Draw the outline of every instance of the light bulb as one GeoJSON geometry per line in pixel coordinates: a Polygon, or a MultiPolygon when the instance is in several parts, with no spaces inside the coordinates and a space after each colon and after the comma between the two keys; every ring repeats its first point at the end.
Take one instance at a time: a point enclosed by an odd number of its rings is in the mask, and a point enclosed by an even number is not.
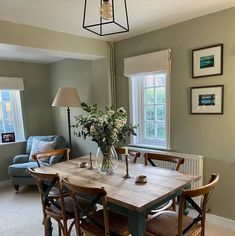
{"type": "Polygon", "coordinates": [[[112,10],[112,6],[109,2],[109,0],[103,0],[103,3],[100,9],[100,16],[103,18],[101,19],[108,20],[112,19],[113,14],[112,10]]]}

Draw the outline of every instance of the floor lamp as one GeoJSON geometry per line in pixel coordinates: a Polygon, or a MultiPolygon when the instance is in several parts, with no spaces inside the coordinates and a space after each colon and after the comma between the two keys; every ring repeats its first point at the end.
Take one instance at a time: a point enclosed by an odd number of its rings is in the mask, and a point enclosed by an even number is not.
{"type": "Polygon", "coordinates": [[[81,104],[79,96],[77,92],[76,88],[70,87],[60,87],[56,95],[52,104],[52,106],[63,107],[67,107],[68,124],[69,142],[69,146],[70,150],[72,146],[71,137],[71,132],[70,113],[70,107],[80,107],[81,104]]]}

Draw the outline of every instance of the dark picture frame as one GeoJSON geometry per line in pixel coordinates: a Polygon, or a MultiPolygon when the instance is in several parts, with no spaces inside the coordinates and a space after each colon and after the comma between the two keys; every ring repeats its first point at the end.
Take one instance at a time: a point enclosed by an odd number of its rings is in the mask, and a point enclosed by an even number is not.
{"type": "Polygon", "coordinates": [[[212,46],[200,48],[192,50],[192,77],[195,78],[205,77],[221,75],[223,74],[223,44],[217,44],[212,46]]]}
{"type": "Polygon", "coordinates": [[[2,133],[1,135],[2,139],[2,143],[15,142],[15,133],[13,132],[9,133],[2,133]]]}
{"type": "Polygon", "coordinates": [[[224,85],[212,85],[214,86],[209,86],[191,87],[190,90],[190,113],[193,114],[223,114],[224,110],[224,104],[223,106],[224,100],[224,85]]]}

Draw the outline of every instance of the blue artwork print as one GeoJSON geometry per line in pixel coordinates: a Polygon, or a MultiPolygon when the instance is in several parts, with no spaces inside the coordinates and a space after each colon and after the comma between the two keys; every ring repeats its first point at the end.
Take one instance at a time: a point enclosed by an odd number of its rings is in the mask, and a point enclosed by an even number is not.
{"type": "Polygon", "coordinates": [[[200,57],[200,69],[212,67],[214,67],[214,55],[210,55],[208,56],[204,56],[200,57]]]}
{"type": "Polygon", "coordinates": [[[215,106],[215,94],[202,94],[204,95],[199,95],[198,106],[215,106]]]}

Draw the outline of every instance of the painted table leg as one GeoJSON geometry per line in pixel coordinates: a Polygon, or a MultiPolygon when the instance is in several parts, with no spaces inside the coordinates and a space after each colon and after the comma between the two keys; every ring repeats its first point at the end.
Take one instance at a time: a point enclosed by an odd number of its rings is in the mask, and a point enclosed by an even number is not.
{"type": "Polygon", "coordinates": [[[133,236],[143,236],[145,231],[146,225],[146,214],[143,212],[130,212],[128,216],[128,224],[130,232],[132,235],[133,236]]]}
{"type": "MultiPolygon", "coordinates": [[[[184,212],[184,216],[185,214],[187,216],[189,213],[189,203],[186,201],[184,212]]],[[[190,185],[185,188],[186,189],[191,189],[191,185],[190,185]]]]}

